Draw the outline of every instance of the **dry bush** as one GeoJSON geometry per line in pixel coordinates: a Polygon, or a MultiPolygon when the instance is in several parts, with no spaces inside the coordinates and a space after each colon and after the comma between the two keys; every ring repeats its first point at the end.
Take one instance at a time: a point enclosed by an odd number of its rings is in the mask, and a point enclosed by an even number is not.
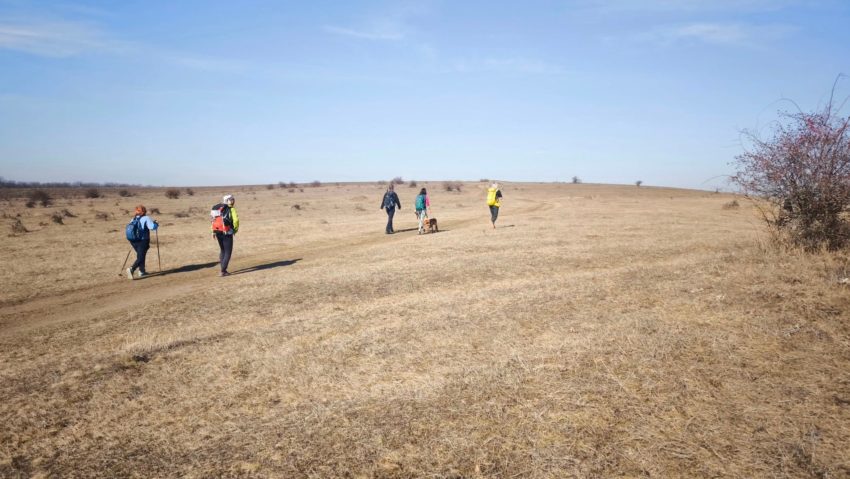
{"type": "Polygon", "coordinates": [[[180,190],[175,188],[170,188],[172,189],[167,189],[165,192],[165,197],[169,199],[177,199],[179,198],[181,194],[180,190]]]}
{"type": "Polygon", "coordinates": [[[290,187],[287,191],[290,193],[294,193],[295,191],[295,189],[291,188],[290,187]]]}
{"type": "Polygon", "coordinates": [[[28,207],[32,207],[37,203],[44,207],[47,207],[53,204],[53,198],[47,191],[43,190],[33,190],[29,195],[29,200],[27,204],[28,207]],[[32,206],[29,205],[32,204],[32,206]]]}
{"type": "Polygon", "coordinates": [[[417,187],[417,182],[414,180],[410,180],[410,181],[408,185],[410,188],[414,188],[417,187]]]}
{"type": "Polygon", "coordinates": [[[642,180],[637,180],[635,183],[635,184],[637,187],[641,187],[643,182],[642,180]]]}
{"type": "Polygon", "coordinates": [[[84,193],[84,197],[90,199],[92,199],[101,198],[102,196],[101,192],[96,188],[88,188],[84,193]]]}
{"type": "Polygon", "coordinates": [[[571,180],[572,184],[581,184],[582,182],[582,180],[577,176],[573,176],[571,180]]]}
{"type": "Polygon", "coordinates": [[[185,218],[190,217],[190,213],[185,211],[178,211],[177,213],[176,211],[173,215],[178,218],[185,218]]]}
{"type": "Polygon", "coordinates": [[[267,190],[273,190],[275,187],[275,185],[273,184],[268,184],[266,187],[267,190]]]}
{"type": "Polygon", "coordinates": [[[302,208],[300,204],[293,204],[291,207],[291,209],[298,210],[300,211],[302,208]]]}
{"type": "Polygon", "coordinates": [[[319,187],[323,184],[319,181],[317,180],[315,180],[309,184],[311,185],[309,186],[314,187],[319,187]]]}
{"type": "Polygon", "coordinates": [[[388,183],[384,180],[378,180],[377,182],[376,180],[376,185],[379,186],[384,186],[388,183]]]}
{"type": "Polygon", "coordinates": [[[24,234],[30,232],[24,225],[20,218],[15,218],[11,225],[11,230],[13,235],[24,234]]]}
{"type": "Polygon", "coordinates": [[[191,188],[187,188],[186,190],[186,194],[189,196],[194,196],[195,193],[193,189],[191,188]]]}
{"type": "Polygon", "coordinates": [[[293,188],[293,189],[298,187],[298,184],[294,182],[289,182],[288,185],[289,188],[293,188]]]}
{"type": "Polygon", "coordinates": [[[455,191],[457,192],[461,192],[462,190],[462,186],[463,186],[461,182],[453,181],[446,181],[442,183],[442,185],[445,190],[446,191],[451,192],[455,191]]]}
{"type": "Polygon", "coordinates": [[[400,185],[404,183],[404,181],[402,177],[401,176],[397,176],[392,179],[392,183],[395,184],[400,185]]]}
{"type": "Polygon", "coordinates": [[[118,191],[118,195],[121,197],[129,197],[133,196],[132,192],[131,192],[127,189],[119,189],[118,191]]]}
{"type": "Polygon", "coordinates": [[[809,113],[799,111],[795,113],[780,112],[769,138],[763,139],[757,131],[744,130],[743,135],[750,143],[749,149],[736,158],[738,170],[733,179],[748,195],[768,201],[769,206],[761,211],[768,226],[794,244],[811,251],[824,247],[835,251],[850,242],[850,221],[846,213],[850,208],[850,116],[842,118],[832,98],[821,110],[809,113]]]}
{"type": "Polygon", "coordinates": [[[55,212],[51,214],[51,219],[53,223],[60,224],[60,225],[64,224],[62,214],[58,212],[55,212]]]}
{"type": "Polygon", "coordinates": [[[112,215],[109,213],[100,211],[96,211],[95,214],[95,219],[106,221],[110,219],[112,215]]]}
{"type": "Polygon", "coordinates": [[[722,209],[725,210],[732,210],[737,209],[741,206],[737,200],[733,200],[724,204],[723,203],[722,209]]]}
{"type": "Polygon", "coordinates": [[[479,182],[485,183],[489,183],[490,181],[490,180],[485,178],[481,178],[480,180],[479,178],[479,182]]]}
{"type": "Polygon", "coordinates": [[[161,212],[159,208],[153,207],[152,208],[148,208],[148,213],[151,214],[161,214],[161,212]]]}

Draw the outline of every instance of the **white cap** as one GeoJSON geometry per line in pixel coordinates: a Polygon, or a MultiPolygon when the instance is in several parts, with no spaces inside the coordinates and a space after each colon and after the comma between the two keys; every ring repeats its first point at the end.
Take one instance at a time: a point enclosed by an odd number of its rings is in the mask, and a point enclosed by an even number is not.
{"type": "Polygon", "coordinates": [[[227,203],[231,200],[235,200],[233,196],[233,195],[228,194],[223,196],[223,203],[227,203]]]}

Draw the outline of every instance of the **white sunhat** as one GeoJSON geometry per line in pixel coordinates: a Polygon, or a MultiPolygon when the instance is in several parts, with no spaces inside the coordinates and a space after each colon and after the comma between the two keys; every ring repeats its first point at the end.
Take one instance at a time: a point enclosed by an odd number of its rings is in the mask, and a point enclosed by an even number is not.
{"type": "Polygon", "coordinates": [[[235,198],[230,194],[228,194],[223,196],[223,203],[228,203],[230,200],[234,200],[235,202],[235,198]]]}

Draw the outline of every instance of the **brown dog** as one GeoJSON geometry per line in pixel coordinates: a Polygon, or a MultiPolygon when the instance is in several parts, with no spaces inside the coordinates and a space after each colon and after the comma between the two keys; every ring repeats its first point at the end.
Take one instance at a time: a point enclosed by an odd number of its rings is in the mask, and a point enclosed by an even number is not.
{"type": "Polygon", "coordinates": [[[428,218],[425,225],[428,232],[431,233],[439,232],[438,224],[436,218],[428,218]]]}

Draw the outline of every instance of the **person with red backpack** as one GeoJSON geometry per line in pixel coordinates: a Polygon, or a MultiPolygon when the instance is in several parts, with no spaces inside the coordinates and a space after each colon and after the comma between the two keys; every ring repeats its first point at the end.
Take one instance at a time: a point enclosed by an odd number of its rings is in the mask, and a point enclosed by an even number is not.
{"type": "Polygon", "coordinates": [[[158,230],[158,223],[150,218],[147,214],[146,206],[138,205],[135,209],[133,220],[126,226],[126,236],[136,253],[136,259],[130,268],[127,268],[126,273],[128,279],[134,279],[134,273],[138,270],[138,277],[142,278],[147,275],[145,265],[146,254],[150,246],[150,230],[158,230]]]}
{"type": "Polygon", "coordinates": [[[235,198],[229,194],[224,196],[222,202],[213,206],[211,212],[212,234],[219,244],[220,250],[219,260],[220,262],[220,271],[219,276],[225,277],[230,275],[227,269],[232,253],[234,236],[238,232],[239,226],[239,220],[235,206],[235,198]]]}

